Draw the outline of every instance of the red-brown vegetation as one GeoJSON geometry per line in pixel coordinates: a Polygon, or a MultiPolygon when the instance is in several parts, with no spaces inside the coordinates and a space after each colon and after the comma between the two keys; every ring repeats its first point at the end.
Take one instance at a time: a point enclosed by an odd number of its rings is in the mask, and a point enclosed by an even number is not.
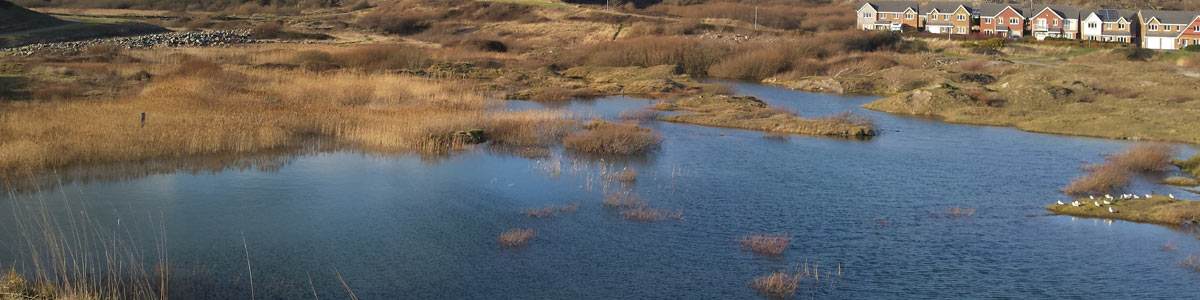
{"type": "Polygon", "coordinates": [[[737,240],[741,245],[743,250],[763,254],[774,256],[778,256],[783,254],[790,243],[791,237],[779,234],[755,234],[744,236],[737,240]]]}

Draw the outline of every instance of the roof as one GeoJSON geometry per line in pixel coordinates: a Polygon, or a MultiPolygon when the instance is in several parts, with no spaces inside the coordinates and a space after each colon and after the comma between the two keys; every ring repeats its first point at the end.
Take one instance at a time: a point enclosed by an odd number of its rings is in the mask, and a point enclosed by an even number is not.
{"type": "Polygon", "coordinates": [[[1001,13],[1005,9],[1010,7],[1014,9],[1018,14],[1024,15],[1023,11],[1020,6],[1016,5],[1001,4],[987,3],[978,6],[980,16],[989,17],[993,17],[1001,13]]]}
{"type": "Polygon", "coordinates": [[[1145,10],[1141,11],[1143,18],[1143,22],[1147,22],[1152,18],[1156,18],[1160,23],[1169,24],[1190,24],[1200,13],[1196,11],[1175,11],[1153,10],[1145,10]]]}
{"type": "Polygon", "coordinates": [[[857,7],[860,8],[865,5],[870,5],[878,12],[902,12],[910,8],[914,11],[918,11],[919,6],[917,2],[907,1],[868,1],[864,2],[860,2],[857,7]]]}
{"type": "Polygon", "coordinates": [[[1086,19],[1091,14],[1095,12],[1102,22],[1116,22],[1123,17],[1128,22],[1134,23],[1137,18],[1137,11],[1104,9],[1097,9],[1093,10],[1086,10],[1080,11],[1080,19],[1086,19]]]}
{"type": "Polygon", "coordinates": [[[1054,5],[1047,6],[1045,5],[1041,5],[1039,6],[1035,6],[1033,10],[1027,11],[1025,13],[1027,18],[1032,18],[1047,8],[1053,11],[1057,14],[1064,19],[1076,19],[1080,18],[1080,10],[1077,8],[1072,6],[1054,5]]]}
{"type": "Polygon", "coordinates": [[[935,9],[941,13],[952,13],[957,10],[959,6],[964,6],[967,10],[968,13],[971,13],[972,4],[968,2],[930,2],[926,4],[921,6],[921,14],[927,14],[932,13],[934,9],[935,9]]]}

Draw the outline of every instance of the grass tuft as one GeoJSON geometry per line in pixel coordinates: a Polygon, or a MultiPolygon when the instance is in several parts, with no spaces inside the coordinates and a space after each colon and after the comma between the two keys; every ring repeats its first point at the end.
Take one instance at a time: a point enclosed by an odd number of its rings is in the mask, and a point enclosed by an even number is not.
{"type": "Polygon", "coordinates": [[[635,125],[615,124],[604,121],[593,121],[585,126],[584,130],[569,134],[562,139],[563,145],[568,149],[585,153],[616,155],[625,155],[647,153],[660,147],[663,140],[661,136],[649,129],[639,127],[635,125]]]}
{"type": "Polygon", "coordinates": [[[774,256],[778,256],[783,254],[789,245],[791,238],[780,234],[756,234],[744,236],[737,240],[742,246],[742,250],[774,256]]]}
{"type": "Polygon", "coordinates": [[[498,238],[497,241],[502,247],[519,247],[529,242],[535,235],[534,229],[512,229],[502,233],[498,238]]]}

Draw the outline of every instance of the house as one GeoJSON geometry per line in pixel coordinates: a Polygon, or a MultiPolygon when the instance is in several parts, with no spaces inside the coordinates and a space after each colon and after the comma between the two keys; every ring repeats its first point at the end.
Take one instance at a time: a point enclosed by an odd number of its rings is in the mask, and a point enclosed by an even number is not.
{"type": "Polygon", "coordinates": [[[1055,6],[1038,6],[1029,11],[1030,33],[1038,40],[1043,40],[1046,38],[1060,38],[1077,39],[1079,35],[1079,10],[1070,6],[1055,6]]]}
{"type": "Polygon", "coordinates": [[[1025,18],[1023,11],[1018,7],[1012,5],[987,3],[979,6],[979,17],[980,31],[986,35],[993,35],[1012,38],[1019,38],[1024,36],[1025,18]]]}
{"type": "Polygon", "coordinates": [[[1142,48],[1151,49],[1174,50],[1183,48],[1184,39],[1188,40],[1188,45],[1195,44],[1191,36],[1194,31],[1190,30],[1185,35],[1185,29],[1193,29],[1195,28],[1186,28],[1195,24],[1196,17],[1200,16],[1200,12],[1178,11],[1146,10],[1138,12],[1140,27],[1140,39],[1142,48]]]}
{"type": "Polygon", "coordinates": [[[1200,45],[1200,16],[1197,16],[1186,26],[1180,35],[1178,39],[1179,50],[1194,45],[1200,45]]]}
{"type": "Polygon", "coordinates": [[[865,30],[902,30],[905,28],[915,29],[920,27],[918,15],[919,7],[918,3],[906,1],[874,1],[870,2],[864,2],[859,5],[857,20],[858,28],[865,30]]]}
{"type": "Polygon", "coordinates": [[[922,22],[924,27],[927,32],[938,34],[970,34],[973,21],[971,3],[965,2],[930,2],[925,5],[921,6],[922,12],[922,22]]]}
{"type": "Polygon", "coordinates": [[[1135,23],[1138,18],[1137,12],[1121,10],[1101,9],[1100,10],[1080,12],[1083,18],[1081,26],[1081,39],[1092,41],[1134,43],[1137,39],[1141,26],[1135,23]]]}

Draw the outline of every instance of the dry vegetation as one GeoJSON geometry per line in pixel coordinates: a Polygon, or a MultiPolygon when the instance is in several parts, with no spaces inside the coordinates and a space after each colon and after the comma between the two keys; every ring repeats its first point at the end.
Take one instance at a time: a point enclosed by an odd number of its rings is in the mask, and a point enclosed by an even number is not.
{"type": "Polygon", "coordinates": [[[1119,153],[1107,156],[1105,163],[1094,165],[1087,165],[1083,167],[1088,172],[1074,179],[1067,187],[1063,188],[1064,193],[1076,195],[1111,193],[1129,185],[1135,175],[1150,172],[1162,171],[1171,164],[1171,158],[1179,153],[1178,147],[1163,143],[1145,143],[1133,146],[1119,153]]]}
{"type": "Polygon", "coordinates": [[[1200,154],[1196,154],[1188,159],[1173,160],[1172,163],[1181,168],[1185,173],[1189,173],[1196,177],[1200,177],[1200,154]]]}
{"type": "Polygon", "coordinates": [[[1194,254],[1189,254],[1189,256],[1184,260],[1180,262],[1180,265],[1188,269],[1193,271],[1200,272],[1200,258],[1194,254]]]}
{"type": "Polygon", "coordinates": [[[761,295],[778,299],[791,299],[802,286],[808,288],[814,298],[819,288],[830,292],[836,289],[842,274],[842,268],[840,262],[836,270],[828,269],[822,274],[819,264],[810,265],[807,259],[804,264],[795,271],[775,271],[768,275],[756,278],[749,286],[754,289],[761,295]],[[828,285],[821,284],[822,280],[828,285]]]}
{"type": "Polygon", "coordinates": [[[711,126],[728,127],[782,133],[835,136],[866,137],[875,135],[875,129],[872,121],[868,118],[848,113],[821,118],[809,119],[800,118],[796,113],[785,109],[770,107],[760,100],[750,96],[707,95],[657,103],[653,108],[666,111],[689,111],[693,113],[675,115],[661,118],[660,120],[711,126]]]}
{"type": "Polygon", "coordinates": [[[534,229],[512,229],[499,234],[501,235],[496,239],[500,246],[505,247],[519,247],[529,242],[535,235],[534,229]]]}
{"type": "Polygon", "coordinates": [[[616,124],[604,121],[594,121],[584,126],[584,130],[566,135],[562,140],[563,145],[568,149],[584,153],[597,154],[604,154],[625,155],[646,153],[655,150],[660,147],[663,139],[660,135],[648,129],[626,124],[616,124]]]}
{"type": "Polygon", "coordinates": [[[529,209],[522,213],[523,214],[535,218],[548,218],[557,216],[558,213],[577,213],[579,209],[579,204],[575,204],[571,205],[563,206],[558,206],[554,205],[542,208],[537,208],[529,209]]]}
{"type": "Polygon", "coordinates": [[[1163,184],[1187,187],[1193,187],[1200,186],[1200,181],[1193,178],[1183,177],[1170,177],[1163,180],[1163,184]]]}
{"type": "Polygon", "coordinates": [[[773,256],[779,256],[783,254],[791,241],[791,237],[779,234],[755,234],[744,236],[737,240],[741,245],[743,250],[773,256]]]}

